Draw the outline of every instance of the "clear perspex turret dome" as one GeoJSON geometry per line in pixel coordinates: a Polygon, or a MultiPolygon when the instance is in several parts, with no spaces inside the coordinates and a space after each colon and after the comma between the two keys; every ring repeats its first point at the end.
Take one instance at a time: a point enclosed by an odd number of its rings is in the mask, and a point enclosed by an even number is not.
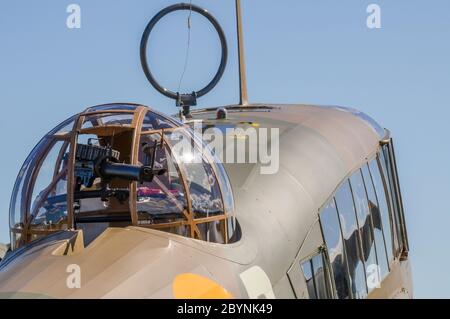
{"type": "Polygon", "coordinates": [[[231,187],[224,168],[194,134],[191,129],[171,118],[158,113],[144,106],[131,104],[109,104],[89,108],[65,121],[47,134],[32,151],[21,168],[14,187],[10,207],[11,244],[14,249],[43,236],[66,229],[83,229],[86,244],[90,242],[108,227],[125,227],[130,225],[151,228],[197,239],[225,244],[234,241],[237,235],[231,187]]]}

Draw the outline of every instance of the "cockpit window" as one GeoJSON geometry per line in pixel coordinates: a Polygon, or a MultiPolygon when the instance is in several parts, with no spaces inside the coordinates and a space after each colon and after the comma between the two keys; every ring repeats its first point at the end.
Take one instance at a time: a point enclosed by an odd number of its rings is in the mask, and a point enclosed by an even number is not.
{"type": "Polygon", "coordinates": [[[96,127],[109,126],[130,127],[133,121],[134,117],[132,113],[101,113],[99,114],[87,115],[81,128],[82,129],[86,129],[96,127]]]}
{"type": "Polygon", "coordinates": [[[194,218],[203,218],[224,213],[219,187],[211,167],[203,161],[200,163],[184,162],[185,169],[187,173],[187,180],[189,188],[191,201],[194,214],[194,218]]]}
{"type": "Polygon", "coordinates": [[[88,108],[86,111],[87,112],[105,111],[118,110],[125,110],[132,111],[136,110],[139,106],[140,105],[132,104],[123,104],[117,103],[115,104],[110,104],[100,105],[88,108]]]}
{"type": "Polygon", "coordinates": [[[151,163],[153,154],[155,154],[154,164],[155,168],[162,170],[160,175],[155,176],[151,182],[139,183],[137,187],[137,203],[138,223],[141,225],[156,225],[170,222],[172,227],[176,225],[181,225],[186,221],[187,205],[182,182],[178,169],[172,156],[166,145],[161,146],[162,140],[160,134],[147,134],[141,136],[140,142],[139,161],[141,165],[150,165],[151,163]]]}
{"type": "Polygon", "coordinates": [[[197,144],[187,136],[185,130],[178,130],[166,134],[168,141],[171,145],[178,163],[180,164],[185,172],[188,185],[194,218],[202,218],[224,214],[223,202],[221,196],[220,187],[216,176],[212,166],[206,161],[203,152],[197,148],[197,144]]]}
{"type": "Polygon", "coordinates": [[[71,132],[74,128],[75,121],[75,117],[72,117],[61,124],[47,135],[52,135],[58,137],[64,136],[71,132]]]}
{"type": "Polygon", "coordinates": [[[33,193],[31,198],[30,217],[28,221],[33,227],[37,227],[45,229],[50,228],[54,228],[61,229],[61,225],[67,223],[67,204],[66,200],[67,188],[67,173],[68,151],[69,141],[57,141],[48,152],[45,158],[40,164],[40,168],[35,180],[33,193]]]}
{"type": "Polygon", "coordinates": [[[25,161],[18,175],[13,191],[11,200],[10,211],[11,244],[13,249],[39,237],[41,233],[51,232],[67,228],[66,218],[67,214],[66,198],[68,149],[70,148],[70,134],[74,127],[75,116],[62,123],[52,130],[37,144],[25,161]]]}
{"type": "Polygon", "coordinates": [[[133,105],[111,104],[90,108],[64,122],[46,135],[34,149],[23,165],[16,182],[11,201],[10,211],[11,245],[16,248],[37,238],[65,229],[83,229],[85,244],[89,243],[108,227],[140,226],[168,232],[205,241],[226,244],[240,239],[240,228],[234,216],[234,203],[230,183],[222,165],[195,135],[193,131],[174,120],[141,106],[133,105]],[[186,145],[185,151],[179,152],[179,145],[186,145]]]}
{"type": "Polygon", "coordinates": [[[144,119],[142,127],[142,131],[147,131],[163,129],[171,128],[175,127],[174,123],[166,118],[156,113],[152,112],[147,112],[144,119]]]}

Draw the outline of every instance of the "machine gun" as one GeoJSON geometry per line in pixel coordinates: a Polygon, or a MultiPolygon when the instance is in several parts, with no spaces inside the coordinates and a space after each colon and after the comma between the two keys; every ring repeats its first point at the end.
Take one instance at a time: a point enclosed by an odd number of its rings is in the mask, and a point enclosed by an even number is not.
{"type": "Polygon", "coordinates": [[[75,159],[75,171],[76,184],[75,199],[88,198],[96,198],[100,197],[102,201],[106,201],[113,196],[121,202],[125,201],[129,195],[129,189],[111,189],[110,184],[113,179],[117,179],[131,181],[136,181],[141,183],[153,181],[154,176],[164,174],[167,170],[162,168],[155,168],[155,164],[156,152],[159,145],[157,140],[152,146],[146,143],[142,146],[145,157],[144,165],[135,165],[119,163],[120,152],[113,149],[109,146],[92,145],[91,141],[86,144],[77,144],[75,159]],[[101,178],[102,190],[86,191],[81,191],[81,187],[91,188],[96,178],[101,178]]]}

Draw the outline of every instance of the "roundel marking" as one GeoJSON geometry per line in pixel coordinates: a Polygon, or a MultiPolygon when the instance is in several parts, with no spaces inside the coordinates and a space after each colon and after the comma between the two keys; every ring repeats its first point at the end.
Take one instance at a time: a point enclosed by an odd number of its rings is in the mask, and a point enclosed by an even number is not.
{"type": "Polygon", "coordinates": [[[173,296],[177,299],[229,299],[233,298],[233,295],[220,285],[214,281],[210,279],[196,274],[188,273],[182,273],[184,274],[177,275],[174,280],[172,285],[173,291],[173,296]]]}

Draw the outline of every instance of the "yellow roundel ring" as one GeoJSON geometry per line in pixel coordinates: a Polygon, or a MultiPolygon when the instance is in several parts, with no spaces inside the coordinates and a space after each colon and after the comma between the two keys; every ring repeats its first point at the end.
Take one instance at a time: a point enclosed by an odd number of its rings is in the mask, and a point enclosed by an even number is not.
{"type": "Polygon", "coordinates": [[[179,299],[229,299],[233,298],[232,294],[231,294],[224,288],[215,282],[210,279],[196,274],[188,273],[184,273],[176,276],[173,282],[173,294],[174,298],[179,299]]]}

